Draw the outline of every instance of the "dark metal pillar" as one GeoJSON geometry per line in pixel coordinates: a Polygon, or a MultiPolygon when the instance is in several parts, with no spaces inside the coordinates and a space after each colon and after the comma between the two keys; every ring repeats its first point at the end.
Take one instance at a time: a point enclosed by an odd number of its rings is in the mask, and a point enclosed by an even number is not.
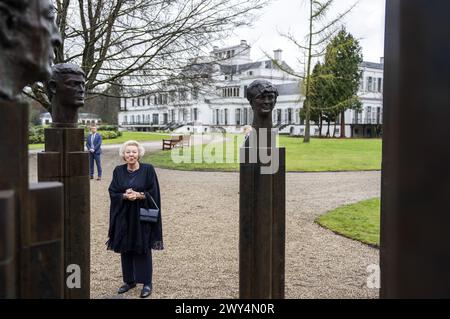
{"type": "Polygon", "coordinates": [[[22,297],[27,298],[64,298],[64,293],[63,244],[63,208],[62,204],[63,194],[63,187],[61,183],[51,182],[45,183],[30,184],[30,272],[28,289],[24,293],[22,297]]]}
{"type": "Polygon", "coordinates": [[[65,286],[64,297],[69,299],[90,298],[90,191],[89,168],[89,154],[84,151],[84,129],[70,128],[50,128],[45,130],[45,152],[38,153],[38,175],[39,181],[61,181],[64,185],[64,269],[67,271],[69,265],[77,265],[81,271],[81,288],[70,288],[65,286]]]}
{"type": "Polygon", "coordinates": [[[28,176],[28,104],[17,102],[1,102],[0,109],[0,118],[4,121],[4,125],[0,126],[0,135],[1,139],[0,148],[0,196],[0,298],[58,298],[62,296],[62,287],[58,278],[63,276],[62,269],[54,266],[58,263],[50,262],[56,260],[62,256],[52,245],[52,240],[61,240],[61,234],[57,229],[63,225],[59,217],[62,212],[61,199],[62,187],[61,183],[45,184],[38,184],[29,189],[28,176]]]}
{"type": "Polygon", "coordinates": [[[240,225],[239,252],[239,282],[240,298],[251,299],[284,299],[285,251],[285,148],[279,149],[279,169],[275,174],[269,175],[261,174],[261,168],[266,165],[259,163],[251,163],[249,153],[250,149],[247,148],[240,153],[246,152],[246,161],[240,164],[240,225]]]}
{"type": "MultiPolygon", "coordinates": [[[[14,196],[13,203],[8,202],[7,206],[9,211],[4,211],[5,215],[1,223],[7,224],[0,224],[0,228],[7,229],[14,228],[14,257],[11,261],[14,266],[15,272],[14,284],[15,288],[12,293],[10,289],[0,293],[16,298],[20,297],[23,291],[27,289],[27,278],[29,263],[27,262],[29,241],[28,231],[29,227],[28,208],[28,118],[29,111],[27,103],[0,101],[0,115],[3,125],[0,125],[0,191],[8,190],[13,191],[14,196]],[[11,210],[12,208],[14,217],[11,221],[11,210]]],[[[10,243],[0,243],[0,245],[5,245],[10,246],[10,243]]]]}
{"type": "Polygon", "coordinates": [[[14,191],[10,190],[11,191],[0,191],[0,299],[13,298],[16,296],[16,285],[15,254],[15,231],[14,227],[15,223],[14,221],[15,215],[15,200],[14,191]]]}
{"type": "Polygon", "coordinates": [[[448,137],[450,114],[450,2],[438,0],[387,0],[385,63],[384,119],[381,226],[381,298],[450,298],[450,143],[448,137]]]}

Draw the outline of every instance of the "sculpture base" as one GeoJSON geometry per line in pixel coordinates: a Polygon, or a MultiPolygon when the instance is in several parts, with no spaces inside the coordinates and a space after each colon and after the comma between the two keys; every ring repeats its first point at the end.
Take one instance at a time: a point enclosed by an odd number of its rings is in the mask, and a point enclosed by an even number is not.
{"type": "Polygon", "coordinates": [[[84,151],[84,130],[75,128],[50,128],[45,130],[45,152],[38,153],[38,181],[58,181],[64,184],[64,209],[64,271],[70,270],[69,266],[79,267],[80,272],[80,285],[78,286],[74,277],[74,288],[65,287],[64,299],[90,299],[90,191],[89,168],[89,153],[84,151]]]}
{"type": "Polygon", "coordinates": [[[266,166],[259,163],[244,163],[240,165],[240,224],[239,253],[239,296],[243,299],[284,299],[285,276],[285,148],[279,148],[279,168],[274,174],[261,174],[261,169],[266,166]]]}

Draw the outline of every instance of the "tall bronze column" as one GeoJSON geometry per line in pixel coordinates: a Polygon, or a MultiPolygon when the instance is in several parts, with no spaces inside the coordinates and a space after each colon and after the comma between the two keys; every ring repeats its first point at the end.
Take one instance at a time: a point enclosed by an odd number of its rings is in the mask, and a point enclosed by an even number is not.
{"type": "MultiPolygon", "coordinates": [[[[0,212],[2,214],[0,228],[7,232],[13,230],[14,235],[13,244],[10,242],[0,242],[3,251],[8,252],[8,258],[3,260],[4,270],[9,270],[3,275],[9,282],[14,281],[14,291],[11,291],[11,284],[4,294],[15,298],[20,297],[22,288],[26,284],[29,264],[27,261],[27,256],[29,244],[28,231],[29,227],[28,190],[28,104],[23,102],[11,101],[0,101],[0,118],[6,123],[0,126],[0,138],[1,136],[0,151],[0,190],[9,191],[9,195],[3,199],[2,209],[0,212]],[[14,279],[9,276],[14,273],[14,279]],[[13,248],[14,254],[10,255],[13,248]]],[[[11,239],[11,233],[6,237],[11,239]]]]}
{"type": "MultiPolygon", "coordinates": [[[[48,289],[49,281],[57,282],[56,276],[60,275],[60,269],[40,262],[44,260],[33,259],[33,253],[38,252],[38,256],[45,248],[55,262],[61,257],[59,253],[46,246],[46,242],[39,242],[39,250],[35,246],[37,237],[32,237],[36,225],[33,218],[43,213],[42,206],[35,207],[30,211],[30,194],[28,180],[28,133],[29,105],[20,98],[24,86],[47,80],[50,74],[50,65],[54,55],[53,50],[60,44],[61,40],[54,21],[53,8],[48,0],[26,0],[2,1],[0,3],[1,10],[0,19],[0,89],[0,118],[4,124],[0,126],[0,240],[0,297],[15,298],[39,297],[59,298],[61,289],[48,289]],[[44,282],[39,282],[39,276],[45,276],[48,280],[44,282]],[[35,291],[30,287],[38,287],[35,291]]],[[[45,185],[40,185],[43,194],[51,194],[55,204],[43,208],[54,217],[61,212],[58,195],[62,185],[52,185],[51,189],[47,189],[45,185]]],[[[52,223],[40,229],[42,238],[52,232],[52,239],[59,240],[57,231],[53,232],[59,226],[52,223]]]]}
{"type": "Polygon", "coordinates": [[[90,298],[90,191],[89,168],[89,154],[84,151],[84,130],[77,127],[78,108],[84,105],[84,86],[85,76],[83,71],[78,66],[71,64],[58,64],[53,67],[52,77],[47,84],[47,89],[52,105],[52,127],[45,130],[45,152],[38,153],[38,181],[58,181],[63,183],[64,187],[63,201],[64,211],[64,268],[66,272],[66,281],[64,297],[69,299],[90,298]]]}
{"type": "Polygon", "coordinates": [[[387,0],[386,23],[383,153],[380,262],[381,270],[381,298],[450,298],[450,293],[450,145],[448,134],[450,111],[450,2],[438,0],[387,0]]]}
{"type": "Polygon", "coordinates": [[[275,143],[276,135],[272,135],[272,111],[275,105],[278,94],[276,88],[266,81],[255,81],[248,87],[247,95],[254,112],[253,130],[241,151],[240,178],[240,226],[239,249],[239,298],[256,299],[284,298],[285,250],[285,150],[276,148],[275,143]]]}
{"type": "Polygon", "coordinates": [[[8,191],[0,191],[0,299],[13,298],[16,296],[16,285],[15,252],[15,220],[14,222],[15,214],[15,198],[13,189],[8,191]]]}

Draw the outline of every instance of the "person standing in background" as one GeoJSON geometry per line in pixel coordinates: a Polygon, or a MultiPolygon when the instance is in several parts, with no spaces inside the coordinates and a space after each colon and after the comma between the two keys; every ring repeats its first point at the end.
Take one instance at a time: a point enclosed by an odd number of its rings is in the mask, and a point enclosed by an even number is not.
{"type": "Polygon", "coordinates": [[[102,176],[101,160],[100,155],[101,157],[101,151],[102,139],[101,135],[97,131],[97,127],[93,124],[90,129],[91,131],[87,138],[86,145],[87,148],[90,153],[90,178],[94,180],[94,160],[97,167],[98,176],[97,180],[100,181],[102,176]]]}

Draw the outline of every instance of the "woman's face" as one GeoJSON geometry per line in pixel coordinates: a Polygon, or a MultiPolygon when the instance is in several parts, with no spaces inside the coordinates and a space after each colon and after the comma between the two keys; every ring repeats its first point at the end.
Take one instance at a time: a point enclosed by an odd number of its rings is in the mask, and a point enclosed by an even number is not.
{"type": "Polygon", "coordinates": [[[139,151],[137,146],[127,146],[125,149],[124,153],[124,157],[125,161],[129,164],[134,164],[138,161],[139,157],[139,151]]]}

